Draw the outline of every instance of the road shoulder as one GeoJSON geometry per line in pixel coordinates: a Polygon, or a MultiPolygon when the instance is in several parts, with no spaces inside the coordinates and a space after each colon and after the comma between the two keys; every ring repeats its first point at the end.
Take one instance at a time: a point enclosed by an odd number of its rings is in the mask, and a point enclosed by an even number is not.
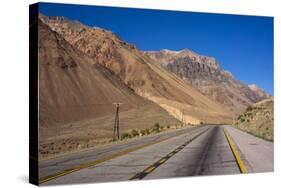
{"type": "Polygon", "coordinates": [[[231,126],[224,126],[228,132],[238,149],[242,159],[245,163],[249,172],[257,173],[262,172],[273,172],[274,168],[274,146],[273,142],[270,142],[257,137],[242,131],[231,126]]]}

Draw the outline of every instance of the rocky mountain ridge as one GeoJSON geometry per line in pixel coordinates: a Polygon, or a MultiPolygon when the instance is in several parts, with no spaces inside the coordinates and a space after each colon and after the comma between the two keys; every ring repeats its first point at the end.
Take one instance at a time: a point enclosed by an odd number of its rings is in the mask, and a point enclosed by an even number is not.
{"type": "Polygon", "coordinates": [[[251,84],[247,86],[258,95],[259,95],[260,98],[270,98],[271,96],[261,88],[259,87],[255,84],[251,84]]]}
{"type": "Polygon", "coordinates": [[[184,49],[179,51],[162,50],[158,51],[152,51],[144,52],[144,54],[150,57],[156,63],[158,63],[169,71],[174,73],[191,85],[196,88],[202,93],[207,96],[211,99],[223,105],[227,108],[234,113],[238,113],[243,111],[246,107],[252,104],[262,100],[270,96],[265,92],[260,89],[250,87],[240,81],[236,80],[232,74],[228,71],[223,70],[215,58],[201,55],[197,54],[192,51],[187,49],[184,49]]]}

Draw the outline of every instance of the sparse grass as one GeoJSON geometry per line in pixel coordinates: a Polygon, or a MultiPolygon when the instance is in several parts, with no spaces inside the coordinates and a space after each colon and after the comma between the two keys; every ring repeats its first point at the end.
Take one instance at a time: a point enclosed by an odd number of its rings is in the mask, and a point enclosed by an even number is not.
{"type": "Polygon", "coordinates": [[[131,135],[128,133],[123,133],[121,136],[121,140],[131,138],[131,135]]]}
{"type": "Polygon", "coordinates": [[[265,137],[267,136],[263,133],[264,134],[259,134],[253,131],[251,131],[244,129],[240,127],[234,126],[234,128],[236,128],[249,134],[259,138],[263,139],[267,141],[274,142],[273,138],[271,138],[265,137]]]}
{"type": "MultiPolygon", "coordinates": [[[[129,139],[132,138],[140,136],[145,136],[153,134],[155,134],[171,129],[178,129],[184,127],[183,124],[178,124],[162,126],[157,122],[158,123],[154,123],[154,124],[151,128],[141,129],[133,129],[130,131],[122,134],[121,136],[121,140],[129,139]]],[[[204,121],[200,122],[200,126],[201,125],[205,124],[202,122],[204,121]]],[[[189,126],[193,125],[189,123],[188,123],[189,126]]]]}
{"type": "Polygon", "coordinates": [[[139,136],[139,134],[138,130],[134,129],[131,131],[131,136],[134,137],[139,136]]]}
{"type": "Polygon", "coordinates": [[[272,103],[266,102],[262,103],[257,103],[252,106],[250,106],[246,109],[244,113],[243,113],[239,116],[235,125],[237,126],[234,126],[248,133],[258,137],[269,141],[273,141],[274,139],[274,126],[273,101],[272,103]]]}
{"type": "Polygon", "coordinates": [[[148,129],[145,129],[146,136],[147,135],[151,134],[150,133],[150,129],[146,128],[148,129]]]}
{"type": "Polygon", "coordinates": [[[152,129],[152,131],[158,133],[156,132],[160,132],[161,128],[160,124],[159,123],[155,123],[152,129]]]}
{"type": "Polygon", "coordinates": [[[253,107],[251,105],[247,107],[246,110],[247,111],[252,111],[253,109],[253,107]]]}
{"type": "Polygon", "coordinates": [[[141,136],[147,135],[146,134],[146,130],[140,130],[141,136]]]}
{"type": "MultiPolygon", "coordinates": [[[[140,136],[145,136],[153,134],[156,134],[164,131],[170,129],[178,129],[184,127],[183,124],[175,124],[171,126],[171,125],[164,126],[160,125],[160,123],[156,122],[158,123],[154,123],[154,125],[150,128],[143,129],[137,130],[139,129],[134,129],[128,132],[122,134],[121,136],[121,140],[129,139],[132,138],[140,136]]],[[[200,125],[202,125],[205,123],[202,121],[201,120],[200,125]]],[[[188,123],[189,126],[193,124],[188,123]]]]}
{"type": "MultiPolygon", "coordinates": [[[[121,140],[133,138],[135,137],[148,135],[152,134],[156,134],[161,132],[167,129],[172,129],[172,126],[170,125],[165,126],[165,127],[160,125],[159,123],[155,123],[151,128],[142,129],[140,130],[134,129],[129,132],[123,133],[121,136],[121,140]]],[[[176,124],[175,127],[176,125],[176,129],[179,128],[176,124]]]]}

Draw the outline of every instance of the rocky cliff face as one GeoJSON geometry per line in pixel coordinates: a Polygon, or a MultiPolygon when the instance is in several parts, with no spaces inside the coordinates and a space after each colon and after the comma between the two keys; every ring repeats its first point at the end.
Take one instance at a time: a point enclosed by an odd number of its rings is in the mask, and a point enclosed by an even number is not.
{"type": "Polygon", "coordinates": [[[205,65],[212,68],[217,69],[219,68],[219,64],[216,62],[215,58],[204,56],[202,56],[188,49],[183,49],[179,51],[174,51],[166,49],[162,49],[164,50],[156,51],[148,51],[143,53],[147,55],[150,57],[154,60],[161,63],[161,64],[166,66],[170,63],[172,63],[178,60],[179,59],[189,58],[191,62],[192,61],[197,62],[200,64],[205,65]]]}
{"type": "Polygon", "coordinates": [[[46,24],[54,31],[58,33],[62,36],[72,45],[84,53],[91,58],[96,62],[102,65],[124,80],[126,80],[126,75],[127,77],[132,67],[136,64],[132,59],[135,54],[130,55],[127,51],[136,52],[136,47],[125,42],[118,38],[115,34],[110,31],[101,28],[95,27],[89,27],[84,25],[77,21],[72,21],[66,18],[62,17],[49,17],[40,15],[40,19],[46,24]],[[126,59],[129,63],[127,64],[123,63],[126,59]]]}
{"type": "Polygon", "coordinates": [[[243,83],[235,79],[231,73],[220,68],[219,64],[215,58],[211,57],[203,56],[193,52],[187,49],[184,49],[180,51],[173,51],[167,50],[144,52],[147,56],[149,56],[154,62],[158,62],[168,70],[174,73],[191,85],[196,88],[205,95],[217,102],[223,105],[230,110],[235,113],[241,112],[248,106],[254,103],[264,99],[268,97],[269,95],[253,87],[249,87],[243,83]]]}

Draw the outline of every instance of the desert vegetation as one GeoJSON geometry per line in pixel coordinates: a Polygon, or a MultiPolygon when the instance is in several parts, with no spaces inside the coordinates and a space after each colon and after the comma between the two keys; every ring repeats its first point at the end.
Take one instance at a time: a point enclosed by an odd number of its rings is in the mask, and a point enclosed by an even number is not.
{"type": "Polygon", "coordinates": [[[240,115],[239,115],[235,124],[238,128],[248,132],[259,137],[269,140],[273,141],[274,123],[273,103],[273,99],[270,98],[262,101],[253,105],[247,107],[245,111],[240,115]]]}
{"type": "Polygon", "coordinates": [[[168,131],[170,130],[182,128],[188,126],[192,126],[191,124],[185,125],[181,123],[176,124],[172,125],[168,125],[166,126],[158,124],[160,123],[155,123],[151,128],[141,129],[132,129],[131,131],[123,133],[121,136],[121,140],[124,140],[132,138],[141,136],[145,136],[159,133],[164,131],[168,131]]]}

